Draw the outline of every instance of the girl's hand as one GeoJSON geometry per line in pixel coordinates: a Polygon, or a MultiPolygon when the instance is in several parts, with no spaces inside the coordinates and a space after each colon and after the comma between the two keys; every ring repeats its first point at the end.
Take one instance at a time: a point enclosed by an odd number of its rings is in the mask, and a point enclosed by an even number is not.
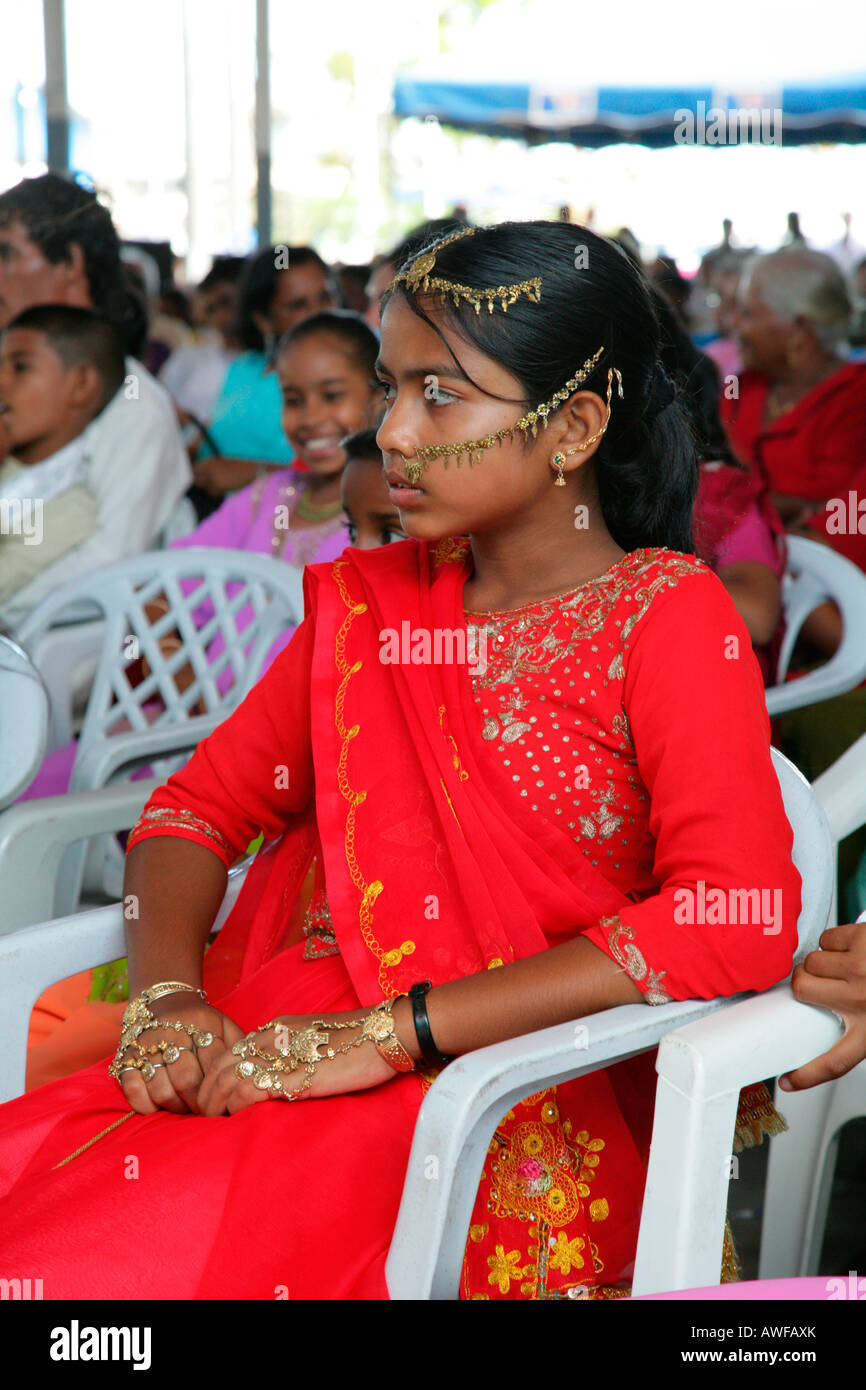
{"type": "MultiPolygon", "coordinates": [[[[317,1029],[318,1044],[313,1050],[321,1059],[315,1066],[311,1085],[300,1094],[299,1099],[311,1099],[371,1088],[390,1080],[397,1074],[381,1056],[372,1042],[365,1040],[330,1059],[325,1055],[328,1046],[334,1051],[360,1038],[360,1026],[369,1014],[368,1010],[282,1017],[279,1026],[253,1036],[256,1048],[277,1057],[278,1034],[284,1030],[302,1030],[324,1019],[324,1024],[317,1029]],[[350,1028],[328,1028],[329,1022],[358,1025],[350,1028]]],[[[229,1051],[223,1053],[210,1068],[197,1097],[201,1114],[212,1116],[235,1113],[252,1104],[268,1100],[270,1092],[256,1087],[252,1080],[239,1077],[235,1069],[243,1061],[250,1061],[263,1070],[269,1064],[251,1053],[245,1058],[229,1051]]],[[[306,1079],[306,1070],[301,1066],[291,1072],[279,1073],[285,1092],[298,1091],[306,1079]]]]}
{"type": "MultiPolygon", "coordinates": [[[[214,1069],[244,1034],[233,1020],[206,1004],[196,995],[177,993],[158,1000],[149,1007],[155,1018],[183,1022],[203,1035],[212,1035],[212,1043],[196,1047],[189,1034],[172,1028],[147,1030],[136,1040],[147,1048],[162,1041],[183,1049],[176,1060],[166,1064],[161,1055],[155,1053],[148,1059],[157,1065],[152,1078],[146,1082],[140,1070],[123,1071],[119,1079],[130,1108],[140,1114],[151,1114],[162,1108],[178,1114],[203,1113],[199,1101],[199,1090],[210,1071],[214,1069]]],[[[135,1055],[130,1049],[125,1056],[129,1060],[135,1055]]]]}
{"type": "Polygon", "coordinates": [[[791,987],[795,997],[802,1002],[823,1006],[839,1015],[845,1024],[844,1036],[824,1055],[778,1079],[781,1090],[801,1090],[843,1076],[866,1057],[866,922],[841,925],[825,930],[820,939],[821,949],[810,953],[793,973],[791,987]]]}

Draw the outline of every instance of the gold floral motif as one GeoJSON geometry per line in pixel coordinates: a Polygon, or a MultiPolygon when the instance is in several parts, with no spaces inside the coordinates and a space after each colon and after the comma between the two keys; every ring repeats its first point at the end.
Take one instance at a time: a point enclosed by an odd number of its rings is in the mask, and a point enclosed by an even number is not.
{"type": "Polygon", "coordinates": [[[488,1264],[490,1271],[488,1278],[489,1284],[497,1286],[501,1294],[507,1295],[510,1289],[511,1281],[522,1277],[524,1271],[520,1266],[520,1251],[512,1250],[506,1255],[503,1245],[497,1244],[494,1255],[488,1257],[488,1264]]]}
{"type": "Polygon", "coordinates": [[[595,1200],[590,1203],[589,1210],[591,1220],[596,1221],[606,1220],[609,1214],[609,1205],[607,1199],[601,1198],[595,1200]]]}
{"type": "Polygon", "coordinates": [[[558,1270],[567,1277],[573,1268],[577,1270],[584,1268],[584,1261],[582,1253],[586,1242],[582,1237],[575,1237],[570,1241],[564,1232],[559,1232],[549,1257],[549,1264],[551,1268],[558,1270]]]}
{"type": "Polygon", "coordinates": [[[643,954],[634,942],[634,930],[628,925],[623,923],[618,915],[600,918],[600,925],[606,932],[612,956],[636,984],[646,981],[648,986],[644,993],[644,997],[647,1003],[652,1005],[672,1002],[672,997],[659,988],[666,971],[657,972],[649,968],[643,954]],[[621,943],[621,938],[625,941],[625,945],[621,943]]]}
{"type": "Polygon", "coordinates": [[[468,536],[460,537],[447,537],[440,541],[430,548],[429,555],[433,568],[437,570],[446,563],[463,562],[470,549],[470,540],[468,536]]]}

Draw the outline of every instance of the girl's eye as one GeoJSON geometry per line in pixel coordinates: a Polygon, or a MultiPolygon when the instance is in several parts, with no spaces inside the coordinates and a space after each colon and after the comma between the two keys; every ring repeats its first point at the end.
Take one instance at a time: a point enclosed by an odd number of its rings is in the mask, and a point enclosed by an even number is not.
{"type": "Polygon", "coordinates": [[[350,544],[355,545],[357,542],[357,527],[352,523],[347,521],[346,523],[350,539],[350,544]]]}
{"type": "Polygon", "coordinates": [[[425,398],[429,400],[435,406],[445,405],[446,406],[459,398],[456,394],[449,392],[432,383],[425,387],[425,398]]]}
{"type": "Polygon", "coordinates": [[[374,378],[370,385],[375,389],[382,390],[386,401],[390,401],[392,397],[389,393],[395,389],[390,384],[378,378],[374,378]]]}
{"type": "Polygon", "coordinates": [[[325,400],[330,403],[333,403],[344,399],[346,393],[342,391],[337,391],[333,392],[325,393],[325,400]]]}
{"type": "Polygon", "coordinates": [[[387,529],[382,534],[382,544],[386,545],[390,543],[403,540],[407,538],[405,533],[397,529],[387,529]]]}

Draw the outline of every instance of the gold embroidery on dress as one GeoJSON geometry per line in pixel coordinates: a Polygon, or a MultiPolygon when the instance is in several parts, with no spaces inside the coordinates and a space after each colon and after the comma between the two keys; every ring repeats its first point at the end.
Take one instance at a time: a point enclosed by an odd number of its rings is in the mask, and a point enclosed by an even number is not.
{"type": "Polygon", "coordinates": [[[590,839],[598,838],[603,841],[609,839],[623,825],[623,817],[614,813],[611,807],[617,801],[617,792],[613,783],[608,781],[606,789],[591,789],[590,796],[600,802],[599,808],[590,816],[582,815],[577,818],[584,837],[590,839]]]}
{"type": "Polygon", "coordinates": [[[672,1002],[672,997],[664,992],[660,987],[666,971],[657,972],[649,968],[643,954],[634,942],[634,932],[631,926],[623,923],[618,915],[602,917],[599,924],[606,932],[612,956],[637,985],[647,982],[648,987],[644,992],[644,997],[647,1003],[652,1005],[672,1002]],[[625,946],[621,944],[620,938],[625,939],[625,946]]]}
{"type": "Polygon", "coordinates": [[[431,547],[429,553],[433,566],[437,569],[445,564],[464,560],[470,548],[470,541],[468,536],[462,537],[447,537],[431,547]]]}
{"type": "Polygon", "coordinates": [[[174,829],[185,829],[195,831],[211,840],[225,852],[230,861],[236,859],[236,850],[223,834],[215,827],[188,808],[155,807],[142,812],[128,838],[127,851],[141,838],[144,831],[154,828],[167,831],[174,829]]]}
{"type": "Polygon", "coordinates": [[[452,745],[452,763],[460,781],[468,780],[469,775],[462,766],[456,742],[452,735],[448,732],[446,707],[442,705],[438,709],[440,728],[446,739],[452,745]]]}
{"type": "MultiPolygon", "coordinates": [[[[484,631],[493,635],[492,656],[486,673],[473,678],[475,690],[505,683],[514,684],[520,675],[548,674],[555,663],[573,654],[578,643],[597,634],[604,626],[612,610],[626,590],[630,590],[642,573],[659,564],[658,553],[650,548],[629,553],[601,576],[589,581],[562,595],[538,601],[514,610],[479,613],[466,610],[466,620],[484,618],[484,631]],[[565,615],[572,625],[569,635],[559,636],[553,628],[557,615],[565,615]]],[[[665,558],[663,571],[632,593],[636,607],[623,624],[621,639],[625,642],[661,590],[673,586],[683,577],[708,568],[693,557],[676,555],[665,558]]],[[[620,652],[612,659],[611,668],[617,663],[620,652]]]]}
{"type": "Polygon", "coordinates": [[[788,1126],[784,1118],[776,1109],[769,1091],[762,1083],[742,1090],[739,1100],[733,1148],[733,1153],[740,1153],[742,1149],[761,1145],[765,1136],[772,1137],[787,1130],[788,1126]]]}
{"type": "Polygon", "coordinates": [[[303,954],[304,960],[314,960],[320,957],[340,954],[340,950],[334,930],[329,905],[323,890],[317,890],[311,899],[303,919],[302,928],[305,939],[303,954]]]}
{"type": "Polygon", "coordinates": [[[332,572],[341,598],[348,612],[337,634],[335,645],[335,663],[341,678],[335,701],[335,724],[341,743],[337,772],[338,787],[348,807],[347,811],[344,850],[351,881],[360,895],[359,922],[363,940],[379,963],[378,984],[386,996],[391,989],[385,972],[401,962],[403,957],[414,952],[415,942],[408,940],[386,952],[373,935],[373,907],[384,886],[380,879],[367,883],[358,864],[355,852],[355,823],[357,807],[366,800],[366,791],[356,791],[351,787],[346,770],[350,743],[360,732],[360,724],[346,728],[344,717],[345,694],[349,682],[363,664],[359,660],[350,666],[346,658],[346,641],[349,630],[356,617],[368,611],[366,603],[354,601],[349,594],[342,572],[348,562],[339,560],[332,565],[332,572]]]}

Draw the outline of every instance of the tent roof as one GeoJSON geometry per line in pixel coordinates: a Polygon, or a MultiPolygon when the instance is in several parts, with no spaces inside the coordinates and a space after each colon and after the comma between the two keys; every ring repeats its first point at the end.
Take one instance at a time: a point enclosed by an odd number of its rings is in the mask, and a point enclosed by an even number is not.
{"type": "Polygon", "coordinates": [[[838,0],[727,0],[723,11],[694,10],[685,14],[680,0],[619,0],[604,22],[570,0],[503,0],[483,13],[455,51],[432,64],[397,73],[393,106],[397,116],[434,116],[448,124],[492,134],[519,136],[534,144],[558,139],[592,147],[627,140],[655,146],[676,144],[677,112],[709,120],[711,110],[758,109],[781,111],[775,143],[866,142],[866,66],[866,6],[838,0]]]}

